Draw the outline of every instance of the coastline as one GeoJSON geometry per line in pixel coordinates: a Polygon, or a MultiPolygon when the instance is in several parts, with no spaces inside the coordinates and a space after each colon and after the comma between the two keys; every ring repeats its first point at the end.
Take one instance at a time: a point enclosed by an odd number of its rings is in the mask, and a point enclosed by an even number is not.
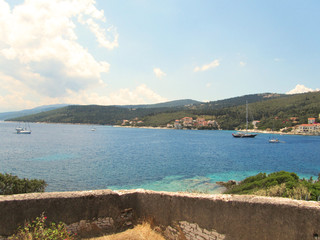
{"type": "MultiPolygon", "coordinates": [[[[152,129],[171,130],[199,130],[197,129],[179,129],[163,127],[140,126],[131,126],[111,125],[92,124],[88,123],[64,123],[46,122],[33,122],[31,123],[44,124],[58,124],[77,125],[86,125],[105,126],[115,127],[124,128],[135,128],[152,129]]],[[[247,131],[252,133],[267,134],[287,135],[292,135],[311,136],[320,136],[319,134],[311,134],[303,133],[291,132],[271,131],[255,129],[248,129],[247,131]]],[[[19,121],[9,121],[1,120],[0,122],[13,122],[11,123],[18,122],[19,121]]],[[[237,131],[242,132],[246,130],[225,130],[228,131],[237,131]]],[[[220,130],[209,130],[212,131],[223,131],[223,129],[218,129],[220,130]]]]}
{"type": "MultiPolygon", "coordinates": [[[[276,131],[258,130],[259,129],[252,130],[254,129],[248,129],[248,132],[263,134],[269,134],[288,135],[300,135],[309,136],[309,135],[310,134],[305,134],[289,132],[285,133],[286,132],[276,131]]],[[[178,129],[163,127],[159,127],[137,126],[127,126],[115,125],[111,125],[114,127],[131,128],[136,128],[151,129],[155,129],[174,130],[194,130],[201,131],[203,130],[193,129],[178,129]]],[[[224,130],[227,131],[237,131],[242,132],[246,130],[224,130]]],[[[220,130],[209,130],[212,131],[225,131],[222,129],[218,129],[220,130]]],[[[310,136],[314,136],[315,135],[310,135],[310,136]]]]}
{"type": "MultiPolygon", "coordinates": [[[[256,129],[257,130],[248,129],[248,132],[260,133],[265,134],[270,134],[287,135],[293,135],[310,136],[320,136],[319,134],[311,134],[303,133],[293,132],[289,132],[273,131],[260,130],[256,129]]],[[[238,130],[241,131],[243,130],[238,130]]]]}

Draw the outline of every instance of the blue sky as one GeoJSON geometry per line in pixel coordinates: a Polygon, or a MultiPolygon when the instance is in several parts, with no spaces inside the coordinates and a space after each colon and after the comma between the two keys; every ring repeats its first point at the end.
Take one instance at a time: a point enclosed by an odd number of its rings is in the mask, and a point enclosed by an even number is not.
{"type": "Polygon", "coordinates": [[[183,0],[147,0],[56,0],[52,1],[34,0],[0,0],[0,112],[30,108],[42,105],[61,103],[76,104],[99,104],[104,105],[154,103],[187,98],[202,101],[218,100],[247,94],[268,92],[291,93],[319,90],[320,63],[319,1],[272,1],[201,0],[197,1],[183,0]]]}

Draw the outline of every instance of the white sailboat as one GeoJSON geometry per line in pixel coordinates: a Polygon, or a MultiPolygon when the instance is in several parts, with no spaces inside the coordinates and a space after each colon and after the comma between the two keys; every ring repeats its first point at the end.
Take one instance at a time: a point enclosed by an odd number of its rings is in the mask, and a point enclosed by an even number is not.
{"type": "Polygon", "coordinates": [[[248,101],[246,101],[246,130],[245,132],[241,132],[233,133],[232,136],[236,138],[253,138],[258,134],[248,133],[248,101]]]}
{"type": "Polygon", "coordinates": [[[16,126],[16,130],[17,134],[31,134],[31,130],[29,125],[28,123],[28,127],[26,123],[25,122],[25,127],[21,127],[20,124],[17,128],[16,126]]]}

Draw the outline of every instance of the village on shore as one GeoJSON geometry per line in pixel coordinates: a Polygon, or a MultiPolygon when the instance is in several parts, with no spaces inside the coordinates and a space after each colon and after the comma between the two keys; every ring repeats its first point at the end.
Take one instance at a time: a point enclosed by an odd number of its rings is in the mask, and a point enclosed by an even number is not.
{"type": "MultiPolygon", "coordinates": [[[[165,127],[151,127],[145,126],[143,121],[136,118],[132,120],[123,120],[121,126],[124,127],[134,127],[151,128],[174,129],[181,129],[204,130],[221,130],[219,123],[215,120],[206,120],[203,118],[198,118],[194,119],[191,117],[183,117],[183,118],[175,120],[173,124],[169,124],[165,127]]],[[[252,121],[253,128],[246,130],[251,132],[266,133],[282,134],[299,135],[320,135],[320,123],[316,123],[316,118],[308,118],[308,123],[304,124],[298,124],[298,117],[293,117],[288,120],[297,125],[295,125],[289,128],[287,127],[280,129],[280,131],[274,131],[271,129],[262,130],[258,129],[257,125],[260,121],[256,120],[252,121]]],[[[243,129],[235,129],[240,131],[243,129]]],[[[320,113],[319,118],[320,120],[320,113]]]]}

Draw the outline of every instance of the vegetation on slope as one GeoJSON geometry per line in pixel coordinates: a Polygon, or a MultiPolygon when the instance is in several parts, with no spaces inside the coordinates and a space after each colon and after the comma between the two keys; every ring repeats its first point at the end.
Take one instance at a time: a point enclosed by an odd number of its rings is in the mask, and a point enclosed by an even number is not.
{"type": "Polygon", "coordinates": [[[132,108],[168,108],[179,107],[195,105],[201,104],[201,102],[190,99],[185,99],[181,100],[177,100],[161,103],[152,104],[134,105],[117,105],[117,107],[132,108]]]}
{"type": "Polygon", "coordinates": [[[155,114],[149,115],[148,115],[142,118],[143,124],[144,126],[159,127],[166,127],[167,124],[172,123],[177,119],[180,119],[186,116],[192,117],[196,119],[197,115],[192,114],[188,111],[184,110],[186,111],[181,111],[167,112],[161,113],[154,115],[155,114]]]}
{"type": "Polygon", "coordinates": [[[165,126],[169,123],[173,123],[175,119],[180,119],[184,117],[193,117],[194,119],[200,116],[205,116],[209,119],[215,119],[218,123],[221,129],[227,130],[244,129],[246,112],[245,103],[247,99],[249,103],[249,121],[258,120],[261,122],[256,126],[262,130],[268,129],[278,130],[285,127],[289,128],[297,124],[307,123],[307,118],[312,117],[318,117],[320,110],[320,92],[313,92],[304,94],[288,95],[266,94],[256,94],[218,101],[193,105],[179,107],[145,108],[131,108],[111,106],[99,106],[95,105],[83,106],[71,106],[37,114],[13,119],[9,119],[15,121],[69,123],[104,124],[114,125],[115,124],[121,124],[123,120],[141,120],[144,122],[139,126],[150,126],[154,127],[161,126],[165,126]]]}
{"type": "Polygon", "coordinates": [[[320,196],[320,173],[318,179],[314,181],[312,177],[308,180],[304,179],[300,179],[297,175],[298,174],[282,171],[268,174],[264,173],[260,173],[254,176],[249,177],[245,179],[237,184],[227,184],[227,189],[224,193],[233,194],[250,194],[263,196],[284,197],[296,199],[311,200],[317,201],[320,196]]]}
{"type": "MultiPolygon", "coordinates": [[[[268,128],[276,130],[286,127],[290,127],[296,124],[307,123],[307,119],[310,117],[318,117],[320,110],[320,92],[313,92],[309,93],[283,96],[280,98],[276,98],[268,100],[255,102],[249,104],[249,121],[258,120],[261,122],[257,125],[258,129],[264,130],[268,128]],[[295,123],[289,119],[295,117],[299,120],[295,123]]],[[[244,103],[243,105],[219,109],[211,108],[209,104],[206,108],[192,110],[192,114],[203,115],[214,115],[219,123],[221,128],[232,130],[238,128],[245,129],[245,124],[246,108],[244,103]]]]}
{"type": "Polygon", "coordinates": [[[50,111],[27,116],[19,118],[9,119],[15,121],[38,122],[66,123],[79,123],[94,124],[111,125],[118,124],[124,119],[129,119],[140,118],[147,115],[152,115],[156,114],[170,110],[170,108],[161,108],[149,109],[145,108],[137,109],[131,109],[119,107],[111,106],[106,106],[90,105],[84,106],[74,105],[50,111]]]}

